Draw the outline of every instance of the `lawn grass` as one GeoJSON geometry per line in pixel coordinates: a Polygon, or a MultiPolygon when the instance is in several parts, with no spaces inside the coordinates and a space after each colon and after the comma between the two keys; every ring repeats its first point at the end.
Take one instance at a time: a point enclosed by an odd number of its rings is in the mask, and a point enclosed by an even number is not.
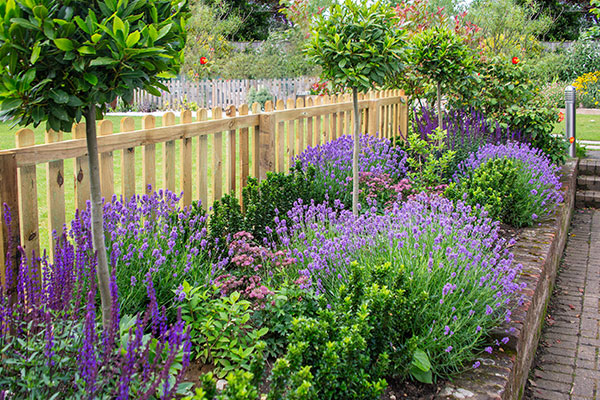
{"type": "MultiPolygon", "coordinates": [[[[600,141],[600,115],[586,115],[578,114],[576,117],[576,135],[578,140],[600,141]]],[[[555,133],[564,134],[565,130],[565,121],[556,124],[555,133]]]]}

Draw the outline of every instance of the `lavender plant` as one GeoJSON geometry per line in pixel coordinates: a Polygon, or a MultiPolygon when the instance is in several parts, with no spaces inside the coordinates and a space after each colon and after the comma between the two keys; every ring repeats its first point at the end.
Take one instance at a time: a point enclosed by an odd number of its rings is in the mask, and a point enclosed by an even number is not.
{"type": "MultiPolygon", "coordinates": [[[[455,171],[458,164],[467,158],[481,146],[489,143],[494,144],[501,144],[511,141],[522,141],[523,137],[520,132],[502,128],[500,124],[492,122],[482,111],[474,108],[464,108],[460,109],[451,109],[442,113],[442,129],[446,132],[445,141],[447,149],[454,152],[454,156],[448,167],[448,171],[455,171]]],[[[421,139],[428,142],[432,141],[439,124],[436,110],[423,106],[415,116],[413,123],[413,131],[420,135],[421,139]]],[[[451,175],[447,174],[441,178],[451,179],[451,175]]],[[[412,152],[410,148],[406,150],[410,156],[412,152]]]]}
{"type": "Polygon", "coordinates": [[[482,147],[459,165],[454,177],[454,183],[448,188],[447,195],[452,198],[461,198],[470,204],[479,204],[487,209],[492,217],[517,227],[529,226],[551,213],[557,204],[562,201],[561,185],[557,174],[559,170],[541,150],[532,148],[529,144],[512,142],[502,145],[488,145],[482,147]]]}
{"type": "Polygon", "coordinates": [[[0,398],[50,398],[58,393],[66,398],[108,398],[123,399],[134,398],[147,399],[152,398],[171,399],[177,394],[182,394],[184,374],[189,362],[190,346],[189,334],[179,314],[173,325],[167,325],[165,313],[159,311],[151,279],[147,287],[150,304],[143,316],[120,319],[118,292],[114,270],[110,280],[112,300],[112,324],[104,330],[97,316],[97,289],[95,277],[96,259],[78,251],[63,235],[57,243],[56,262],[50,265],[46,258],[27,260],[23,252],[19,267],[16,287],[18,302],[10,303],[4,288],[0,286],[0,346],[3,350],[3,361],[0,367],[0,398]],[[40,263],[42,267],[43,286],[36,276],[40,263]]]}
{"type": "Polygon", "coordinates": [[[292,278],[301,280],[303,287],[325,295],[334,307],[339,287],[348,281],[348,267],[353,261],[370,268],[389,262],[394,269],[404,268],[408,276],[407,285],[408,301],[418,303],[420,311],[407,323],[412,348],[405,343],[406,348],[420,349],[430,356],[432,374],[444,375],[455,371],[471,357],[472,351],[481,348],[487,333],[510,316],[509,304],[520,287],[515,281],[521,266],[514,265],[506,241],[499,237],[499,224],[492,221],[480,207],[473,208],[462,201],[456,203],[436,196],[417,195],[415,198],[383,215],[369,212],[356,217],[339,205],[337,209],[325,205],[299,204],[288,214],[293,222],[290,226],[282,222],[275,231],[279,241],[299,262],[287,271],[292,278]]]}
{"type": "MultiPolygon", "coordinates": [[[[181,209],[179,205],[180,197],[171,192],[160,190],[151,195],[135,196],[125,202],[114,196],[111,201],[104,204],[104,225],[110,265],[116,272],[116,284],[124,290],[120,303],[121,310],[126,314],[134,314],[144,310],[148,301],[146,287],[147,276],[150,276],[155,288],[158,307],[171,305],[175,297],[181,293],[182,284],[185,280],[194,286],[204,285],[211,271],[212,260],[216,260],[218,251],[214,240],[210,239],[207,227],[207,219],[205,213],[191,208],[181,209]],[[174,293],[173,289],[178,289],[178,293],[174,293]]],[[[75,215],[69,234],[75,246],[77,256],[90,258],[93,254],[90,224],[90,212],[89,208],[75,215]]]]}
{"type": "MultiPolygon", "coordinates": [[[[330,199],[337,199],[347,206],[352,205],[352,174],[353,140],[351,136],[344,135],[338,139],[323,145],[308,148],[295,159],[300,162],[300,168],[307,173],[312,166],[315,170],[314,178],[316,186],[330,199]]],[[[407,154],[398,148],[393,146],[389,140],[384,138],[380,139],[369,135],[360,135],[360,152],[358,162],[359,172],[377,175],[387,174],[395,184],[406,175],[405,159],[407,154]]]]}

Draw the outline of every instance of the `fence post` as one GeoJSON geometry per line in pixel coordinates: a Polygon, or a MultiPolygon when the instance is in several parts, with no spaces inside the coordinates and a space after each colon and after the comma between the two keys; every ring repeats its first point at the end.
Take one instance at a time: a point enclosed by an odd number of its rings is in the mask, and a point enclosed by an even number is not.
{"type": "Polygon", "coordinates": [[[12,303],[15,299],[13,290],[16,285],[17,273],[20,262],[20,256],[17,248],[20,243],[19,207],[18,194],[17,164],[15,153],[5,153],[0,156],[0,190],[0,242],[1,246],[0,251],[0,280],[4,288],[8,289],[12,303]],[[5,222],[6,214],[5,216],[4,203],[10,208],[11,222],[10,230],[5,222]],[[10,282],[7,282],[7,266],[11,267],[10,282]],[[10,259],[5,258],[10,254],[10,259]]]}
{"type": "Polygon", "coordinates": [[[276,118],[273,112],[260,114],[259,119],[259,180],[265,179],[267,171],[273,171],[275,166],[275,146],[274,141],[276,129],[276,118]]]}

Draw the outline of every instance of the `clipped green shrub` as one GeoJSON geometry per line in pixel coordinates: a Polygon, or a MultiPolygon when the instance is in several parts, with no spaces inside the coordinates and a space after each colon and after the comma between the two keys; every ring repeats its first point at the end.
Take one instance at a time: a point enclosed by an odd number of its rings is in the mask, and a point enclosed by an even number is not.
{"type": "Polygon", "coordinates": [[[560,185],[557,175],[558,167],[551,165],[550,160],[538,150],[533,149],[526,144],[509,143],[505,145],[489,145],[483,147],[476,153],[459,165],[455,180],[446,191],[447,196],[454,199],[462,199],[470,204],[483,206],[491,218],[516,227],[530,226],[551,212],[558,202],[562,201],[562,196],[559,191],[560,185]]]}
{"type": "Polygon", "coordinates": [[[274,98],[264,86],[257,90],[255,87],[251,87],[248,92],[247,99],[247,105],[251,105],[255,103],[259,103],[263,111],[267,101],[273,101],[274,98]]]}

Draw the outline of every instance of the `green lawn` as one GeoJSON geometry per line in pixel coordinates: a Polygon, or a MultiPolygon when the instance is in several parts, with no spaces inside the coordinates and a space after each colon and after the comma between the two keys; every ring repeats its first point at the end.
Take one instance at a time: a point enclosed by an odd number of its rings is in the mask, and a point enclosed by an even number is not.
{"type": "MultiPolygon", "coordinates": [[[[585,140],[600,141],[600,115],[576,115],[576,135],[578,140],[585,140]]],[[[556,128],[555,132],[564,134],[565,130],[565,121],[556,124],[556,128]]]]}

